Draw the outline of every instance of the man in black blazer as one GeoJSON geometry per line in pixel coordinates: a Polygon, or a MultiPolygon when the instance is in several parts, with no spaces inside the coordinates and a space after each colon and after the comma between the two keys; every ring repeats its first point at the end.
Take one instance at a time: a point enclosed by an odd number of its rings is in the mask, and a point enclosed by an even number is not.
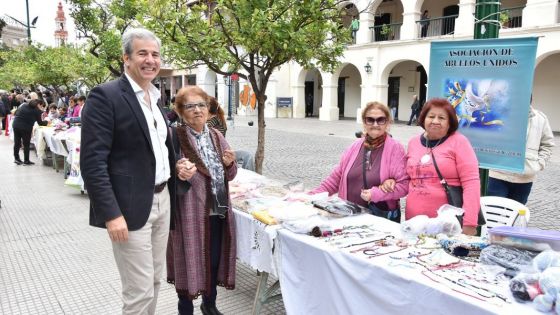
{"type": "Polygon", "coordinates": [[[163,271],[170,224],[174,209],[175,180],[177,171],[189,172],[195,169],[189,162],[176,164],[177,160],[165,115],[157,103],[161,93],[151,82],[157,75],[160,69],[160,40],[152,33],[144,29],[132,29],[123,34],[123,59],[125,63],[125,74],[118,79],[95,87],[88,96],[82,115],[81,152],[81,172],[90,200],[90,225],[107,229],[112,243],[114,255],[121,278],[123,297],[123,314],[154,314],[163,271]]]}

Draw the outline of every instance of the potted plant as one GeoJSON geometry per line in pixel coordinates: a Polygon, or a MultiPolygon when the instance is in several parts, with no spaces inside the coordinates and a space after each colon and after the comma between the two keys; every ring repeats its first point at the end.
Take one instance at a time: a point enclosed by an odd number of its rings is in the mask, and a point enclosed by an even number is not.
{"type": "Polygon", "coordinates": [[[381,28],[380,34],[383,35],[384,38],[388,39],[392,39],[392,28],[387,24],[383,24],[381,28]]]}
{"type": "Polygon", "coordinates": [[[507,28],[509,21],[509,14],[505,11],[501,11],[499,15],[499,21],[502,28],[507,28]]]}

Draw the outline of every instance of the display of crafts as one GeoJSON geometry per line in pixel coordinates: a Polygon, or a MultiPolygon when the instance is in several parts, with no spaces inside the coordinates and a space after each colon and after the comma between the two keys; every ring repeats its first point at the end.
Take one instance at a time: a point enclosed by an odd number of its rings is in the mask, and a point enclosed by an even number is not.
{"type": "Polygon", "coordinates": [[[456,217],[461,209],[446,205],[439,208],[437,217],[419,216],[401,223],[398,228],[391,222],[369,216],[366,209],[336,197],[329,198],[326,193],[311,195],[305,193],[300,185],[282,185],[252,172],[240,169],[237,177],[230,185],[230,194],[235,208],[252,214],[255,219],[270,225],[278,224],[294,233],[305,234],[330,248],[385,266],[389,265],[394,270],[415,270],[415,272],[402,272],[403,276],[416,281],[429,281],[462,296],[498,306],[509,304],[515,301],[532,301],[536,308],[544,312],[555,311],[560,314],[560,304],[557,300],[560,296],[560,253],[550,250],[539,253],[521,248],[505,247],[498,243],[492,245],[487,238],[464,235],[456,217]],[[354,224],[363,220],[364,224],[354,224]]]}
{"type": "Polygon", "coordinates": [[[232,202],[234,208],[251,214],[258,220],[268,225],[278,224],[285,221],[304,219],[317,214],[317,210],[310,203],[317,198],[303,193],[303,186],[298,183],[294,183],[287,185],[281,183],[270,179],[250,171],[239,169],[236,177],[230,184],[230,195],[232,202]]]}

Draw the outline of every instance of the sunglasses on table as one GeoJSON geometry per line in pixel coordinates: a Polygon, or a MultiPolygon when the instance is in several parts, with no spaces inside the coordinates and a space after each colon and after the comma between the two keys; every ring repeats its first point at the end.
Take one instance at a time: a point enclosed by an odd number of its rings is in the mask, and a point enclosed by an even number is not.
{"type": "Polygon", "coordinates": [[[190,111],[194,111],[197,106],[200,110],[207,108],[207,103],[205,102],[201,102],[199,103],[194,103],[180,104],[179,107],[180,109],[190,111]]]}
{"type": "Polygon", "coordinates": [[[380,126],[385,125],[387,122],[387,118],[385,117],[376,117],[378,118],[372,117],[365,117],[365,121],[364,121],[366,125],[373,125],[376,123],[380,126]]]}

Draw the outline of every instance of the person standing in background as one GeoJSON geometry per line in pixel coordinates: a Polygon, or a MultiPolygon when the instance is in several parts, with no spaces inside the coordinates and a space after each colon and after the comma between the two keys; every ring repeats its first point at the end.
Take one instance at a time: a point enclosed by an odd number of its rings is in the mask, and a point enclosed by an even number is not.
{"type": "Polygon", "coordinates": [[[28,102],[24,103],[17,109],[13,123],[14,139],[14,145],[13,149],[14,159],[14,163],[18,165],[32,165],[36,164],[30,160],[30,142],[35,122],[42,126],[46,126],[48,122],[41,119],[42,112],[41,107],[44,106],[44,101],[39,99],[35,99],[28,102]],[[23,143],[24,157],[24,161],[21,161],[19,154],[20,148],[23,143]]]}
{"type": "Polygon", "coordinates": [[[351,22],[351,31],[353,44],[357,43],[356,42],[357,32],[358,31],[360,26],[360,22],[358,18],[358,16],[354,16],[351,22]]]}
{"type": "Polygon", "coordinates": [[[537,172],[543,171],[552,154],[552,149],[554,146],[554,136],[547,117],[544,113],[536,109],[531,106],[529,112],[527,133],[524,172],[520,173],[515,173],[504,171],[494,170],[490,170],[489,175],[488,196],[499,196],[515,200],[526,205],[537,172]]]}
{"type": "Polygon", "coordinates": [[[413,120],[418,118],[418,115],[420,107],[419,101],[417,95],[413,95],[413,102],[411,106],[411,113],[409,121],[409,122],[406,124],[410,126],[411,125],[413,120]]]}
{"type": "Polygon", "coordinates": [[[429,15],[428,10],[426,10],[422,13],[420,21],[421,29],[421,38],[423,38],[427,36],[429,26],[430,22],[429,19],[429,15]]]}
{"type": "Polygon", "coordinates": [[[207,123],[208,127],[214,128],[218,130],[225,138],[227,130],[227,125],[224,112],[223,110],[217,101],[215,97],[208,97],[208,117],[207,123]]]}

